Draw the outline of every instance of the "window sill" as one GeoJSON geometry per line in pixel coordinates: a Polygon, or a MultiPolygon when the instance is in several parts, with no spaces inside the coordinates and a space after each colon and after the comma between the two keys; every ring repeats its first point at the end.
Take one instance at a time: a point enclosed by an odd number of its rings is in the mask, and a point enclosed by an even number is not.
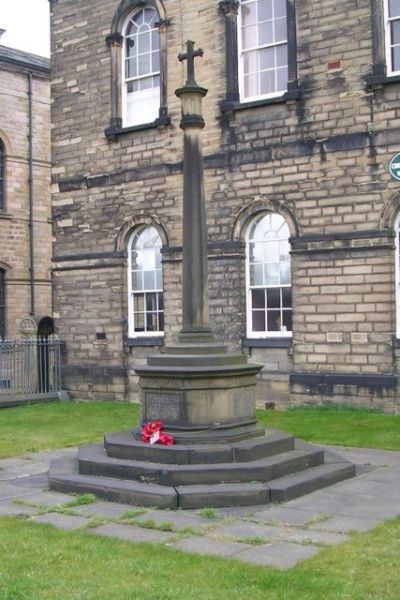
{"type": "Polygon", "coordinates": [[[4,212],[0,211],[0,219],[12,219],[12,215],[9,213],[4,212]]]}
{"type": "Polygon", "coordinates": [[[105,136],[110,140],[117,140],[120,135],[125,135],[130,133],[134,133],[138,131],[142,131],[157,128],[170,126],[171,122],[170,116],[166,115],[156,119],[156,120],[152,122],[129,127],[111,126],[105,130],[105,136]]]}
{"type": "Polygon", "coordinates": [[[292,345],[292,337],[291,337],[261,338],[245,338],[243,342],[243,346],[247,348],[290,348],[292,345]]]}
{"type": "Polygon", "coordinates": [[[366,77],[366,82],[368,87],[375,88],[379,88],[388,85],[393,84],[400,83],[400,75],[386,76],[379,74],[371,74],[366,77]]]}
{"type": "Polygon", "coordinates": [[[126,345],[129,347],[146,346],[162,346],[164,343],[164,337],[160,335],[157,336],[141,337],[128,338],[126,341],[126,345]]]}
{"type": "Polygon", "coordinates": [[[269,98],[247,102],[232,101],[224,100],[220,103],[220,109],[222,113],[232,112],[242,110],[271,105],[285,103],[289,101],[295,101],[301,99],[301,93],[299,89],[294,89],[287,92],[281,96],[277,97],[269,98]]]}

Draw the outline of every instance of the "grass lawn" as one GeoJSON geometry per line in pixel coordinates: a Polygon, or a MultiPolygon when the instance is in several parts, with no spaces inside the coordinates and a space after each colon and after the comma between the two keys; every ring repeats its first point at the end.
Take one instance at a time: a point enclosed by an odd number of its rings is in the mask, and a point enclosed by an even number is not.
{"type": "MultiPolygon", "coordinates": [[[[72,402],[62,403],[55,403],[0,409],[0,458],[41,450],[73,446],[84,443],[100,441],[105,432],[128,429],[138,424],[139,406],[130,404],[107,402],[79,403],[72,402]]],[[[351,408],[301,408],[284,411],[258,411],[258,418],[261,425],[284,430],[308,441],[339,445],[400,450],[400,415],[391,415],[351,408]]]]}
{"type": "Polygon", "coordinates": [[[324,549],[314,557],[286,571],[254,566],[214,557],[193,556],[168,548],[146,544],[134,544],[79,532],[62,532],[45,525],[38,525],[15,518],[0,517],[1,542],[0,579],[0,598],[6,600],[104,600],[108,598],[119,600],[153,599],[158,600],[399,600],[400,570],[397,565],[400,554],[400,518],[380,525],[369,533],[355,534],[351,540],[339,546],[324,549]]]}
{"type": "MultiPolygon", "coordinates": [[[[382,524],[370,532],[354,534],[345,544],[324,549],[314,557],[287,571],[259,567],[221,558],[192,556],[161,545],[134,544],[81,532],[64,532],[20,518],[0,517],[0,600],[134,600],[144,598],[153,600],[262,600],[398,600],[400,585],[400,518],[382,524]]],[[[100,440],[104,432],[131,428],[138,422],[139,408],[134,405],[105,402],[90,403],[55,403],[0,410],[0,457],[12,456],[31,451],[70,446],[100,440]]],[[[259,422],[264,426],[283,429],[304,439],[316,442],[400,450],[400,415],[389,415],[347,408],[337,409],[316,408],[281,411],[258,411],[259,422]]]]}

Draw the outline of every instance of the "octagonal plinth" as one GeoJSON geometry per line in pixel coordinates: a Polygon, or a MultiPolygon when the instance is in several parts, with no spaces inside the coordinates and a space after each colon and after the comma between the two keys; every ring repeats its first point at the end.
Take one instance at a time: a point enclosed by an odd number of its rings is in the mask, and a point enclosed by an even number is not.
{"type": "Polygon", "coordinates": [[[241,439],[264,434],[256,425],[256,407],[254,391],[256,374],[261,369],[261,365],[249,363],[244,355],[225,352],[210,346],[212,353],[199,352],[195,354],[188,352],[176,353],[176,348],[162,355],[148,357],[147,365],[135,369],[140,378],[139,383],[141,391],[142,421],[161,420],[165,431],[170,431],[178,444],[190,441],[205,442],[209,441],[241,439]]]}

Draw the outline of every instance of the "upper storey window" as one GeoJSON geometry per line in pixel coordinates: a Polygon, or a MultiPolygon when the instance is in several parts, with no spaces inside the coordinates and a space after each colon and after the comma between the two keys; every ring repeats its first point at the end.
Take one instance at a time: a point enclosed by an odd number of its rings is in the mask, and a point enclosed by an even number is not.
{"type": "MultiPolygon", "coordinates": [[[[238,33],[239,45],[239,89],[241,101],[248,101],[279,96],[284,94],[288,87],[288,35],[287,12],[287,0],[241,0],[239,12],[239,29],[238,33]]],[[[392,0],[400,3],[400,0],[392,0]]]]}
{"type": "Polygon", "coordinates": [[[124,78],[123,93],[123,126],[126,127],[153,122],[159,116],[160,102],[160,39],[159,28],[155,25],[159,20],[157,11],[151,7],[146,7],[132,13],[126,22],[123,33],[124,40],[123,55],[123,74],[124,78]]]}
{"type": "Polygon", "coordinates": [[[386,53],[386,59],[387,75],[400,75],[400,0],[385,0],[385,13],[386,33],[385,37],[386,53]]]}

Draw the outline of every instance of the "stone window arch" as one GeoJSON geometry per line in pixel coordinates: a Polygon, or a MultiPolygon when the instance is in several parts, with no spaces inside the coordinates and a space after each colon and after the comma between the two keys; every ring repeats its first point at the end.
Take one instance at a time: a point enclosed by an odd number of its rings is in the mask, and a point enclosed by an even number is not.
{"type": "Polygon", "coordinates": [[[169,125],[170,121],[167,110],[167,63],[166,59],[167,41],[166,36],[169,23],[162,0],[123,0],[115,13],[110,34],[105,38],[111,54],[111,114],[110,125],[105,132],[110,139],[116,139],[120,134],[140,129],[169,125]]]}
{"type": "Polygon", "coordinates": [[[268,211],[262,211],[253,216],[247,223],[245,230],[246,252],[246,294],[247,338],[276,337],[292,337],[292,299],[290,245],[290,229],[287,221],[280,213],[268,211]]]}

